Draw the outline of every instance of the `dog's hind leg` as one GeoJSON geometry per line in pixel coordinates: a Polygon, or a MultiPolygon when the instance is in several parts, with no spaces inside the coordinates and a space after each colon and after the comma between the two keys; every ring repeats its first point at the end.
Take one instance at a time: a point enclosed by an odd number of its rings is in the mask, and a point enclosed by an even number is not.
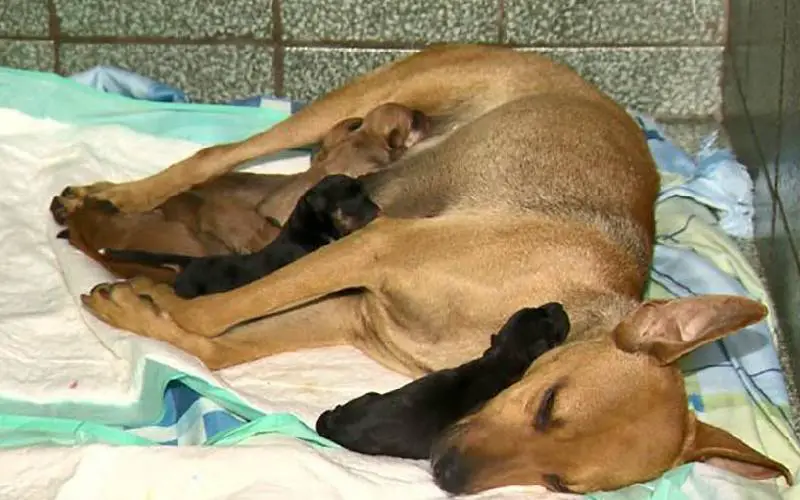
{"type": "Polygon", "coordinates": [[[385,65],[352,81],[341,88],[330,93],[267,130],[242,141],[206,148],[152,176],[135,181],[118,184],[105,182],[83,187],[68,187],[52,201],[51,210],[54,214],[72,212],[89,196],[110,201],[125,213],[152,209],[170,197],[225,173],[252,159],[318,142],[337,122],[349,117],[362,116],[380,104],[394,102],[422,112],[434,118],[434,136],[455,124],[462,123],[517,96],[538,91],[536,76],[542,71],[557,71],[570,73],[537,56],[500,48],[472,45],[453,45],[427,49],[399,61],[385,65]],[[502,75],[504,85],[496,85],[498,76],[502,75]]]}
{"type": "MultiPolygon", "coordinates": [[[[252,322],[232,329],[221,336],[209,337],[188,333],[152,304],[142,300],[135,288],[136,279],[111,288],[108,292],[116,309],[113,322],[150,338],[166,342],[196,357],[210,369],[215,370],[243,363],[271,355],[304,349],[352,344],[363,324],[360,320],[360,296],[356,294],[331,297],[310,303],[298,308],[252,322]]],[[[102,314],[97,314],[102,320],[108,318],[102,314]]],[[[103,312],[110,312],[106,307],[103,312]]]]}

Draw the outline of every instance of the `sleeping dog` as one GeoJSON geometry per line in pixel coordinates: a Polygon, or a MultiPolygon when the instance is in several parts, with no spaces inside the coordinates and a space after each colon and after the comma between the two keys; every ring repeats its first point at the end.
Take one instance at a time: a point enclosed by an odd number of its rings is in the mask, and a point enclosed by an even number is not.
{"type": "Polygon", "coordinates": [[[170,288],[143,278],[97,286],[81,298],[92,313],[113,326],[168,343],[202,360],[212,371],[282,353],[336,345],[351,345],[390,369],[414,377],[456,366],[480,356],[488,348],[488,335],[525,304],[562,303],[569,313],[570,331],[565,343],[544,354],[514,383],[442,433],[430,452],[434,481],[452,494],[472,494],[500,486],[533,484],[580,493],[609,490],[657,478],[666,471],[686,463],[703,462],[753,480],[782,476],[791,484],[793,472],[723,429],[700,420],[689,406],[679,360],[700,347],[765,319],[767,306],[742,296],[709,295],[667,300],[643,300],[653,254],[659,176],[642,130],[625,110],[569,68],[535,53],[488,46],[438,45],[383,66],[326,95],[270,129],[241,142],[210,147],[151,177],[128,183],[68,187],[52,206],[70,214],[90,198],[106,199],[127,214],[149,210],[172,196],[257,157],[317,141],[337,122],[391,100],[422,111],[435,122],[432,137],[394,165],[360,178],[369,194],[385,214],[358,231],[242,288],[187,301],[175,296],[170,288]]]}
{"type": "Polygon", "coordinates": [[[364,226],[378,216],[380,210],[369,198],[359,180],[340,174],[326,177],[303,195],[276,238],[260,251],[254,253],[197,257],[132,250],[101,249],[100,253],[111,261],[135,263],[156,266],[176,266],[179,271],[174,283],[175,293],[181,297],[188,298],[227,291],[249,283],[269,274],[330,242],[341,238],[364,226]]]}
{"type": "Polygon", "coordinates": [[[547,351],[563,342],[569,330],[569,320],[561,304],[549,303],[537,308],[525,308],[514,313],[497,333],[491,336],[491,347],[479,358],[454,368],[436,371],[393,391],[383,394],[371,392],[321,414],[315,428],[319,434],[351,450],[366,454],[418,459],[429,459],[432,445],[446,429],[520,379],[532,362],[547,351]]]}

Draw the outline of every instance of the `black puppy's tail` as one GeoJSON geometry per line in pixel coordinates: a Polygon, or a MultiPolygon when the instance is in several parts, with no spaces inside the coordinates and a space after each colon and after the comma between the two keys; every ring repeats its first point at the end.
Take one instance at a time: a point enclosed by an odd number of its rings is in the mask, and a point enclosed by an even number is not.
{"type": "Polygon", "coordinates": [[[158,253],[139,250],[120,250],[108,248],[98,250],[99,254],[113,261],[135,263],[154,267],[167,266],[176,266],[183,269],[191,263],[197,257],[176,254],[158,253]]]}

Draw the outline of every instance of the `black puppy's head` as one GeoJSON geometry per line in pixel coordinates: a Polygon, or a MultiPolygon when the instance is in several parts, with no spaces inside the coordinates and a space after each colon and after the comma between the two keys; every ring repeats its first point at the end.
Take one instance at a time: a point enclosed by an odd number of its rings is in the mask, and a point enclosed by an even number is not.
{"type": "Polygon", "coordinates": [[[501,358],[504,363],[508,364],[514,361],[528,365],[539,356],[548,350],[564,342],[570,329],[569,317],[560,303],[549,303],[539,307],[533,307],[523,308],[514,313],[497,333],[492,335],[490,347],[483,355],[488,358],[501,358]]]}
{"type": "Polygon", "coordinates": [[[327,236],[331,240],[339,239],[361,228],[379,216],[380,208],[371,200],[362,183],[358,180],[342,174],[328,175],[307,192],[304,197],[309,211],[308,215],[316,221],[316,229],[327,236]]]}
{"type": "Polygon", "coordinates": [[[512,315],[498,333],[492,336],[492,345],[482,357],[463,364],[455,368],[436,371],[393,391],[383,394],[369,393],[323,413],[317,421],[316,428],[318,433],[352,450],[368,454],[388,455],[406,458],[428,458],[433,444],[447,428],[488,401],[520,378],[528,367],[537,357],[565,340],[569,327],[568,318],[560,304],[548,304],[540,308],[525,308],[512,315]]]}

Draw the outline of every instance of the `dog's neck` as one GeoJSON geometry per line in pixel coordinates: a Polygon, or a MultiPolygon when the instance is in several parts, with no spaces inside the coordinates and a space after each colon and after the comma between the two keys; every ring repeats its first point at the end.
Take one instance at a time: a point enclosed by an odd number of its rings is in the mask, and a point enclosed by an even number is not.
{"type": "Polygon", "coordinates": [[[599,339],[607,335],[614,330],[619,323],[631,312],[641,304],[642,299],[612,292],[587,292],[580,295],[573,300],[566,301],[566,308],[570,322],[570,332],[567,338],[567,342],[599,339]],[[569,308],[569,302],[580,304],[576,307],[569,308]]]}

